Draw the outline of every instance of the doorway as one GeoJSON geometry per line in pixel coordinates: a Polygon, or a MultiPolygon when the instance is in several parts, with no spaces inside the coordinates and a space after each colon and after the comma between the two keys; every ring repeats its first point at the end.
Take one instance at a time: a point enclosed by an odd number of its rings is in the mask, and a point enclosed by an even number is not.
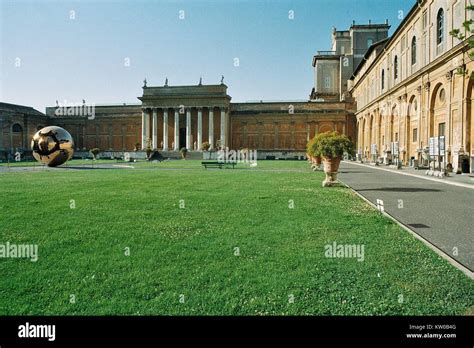
{"type": "Polygon", "coordinates": [[[180,128],[179,131],[179,150],[185,147],[186,147],[186,128],[180,128]]]}

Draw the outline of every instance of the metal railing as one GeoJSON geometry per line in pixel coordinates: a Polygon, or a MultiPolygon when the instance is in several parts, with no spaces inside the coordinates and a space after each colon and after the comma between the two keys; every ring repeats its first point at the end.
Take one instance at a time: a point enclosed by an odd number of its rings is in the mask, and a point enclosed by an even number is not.
{"type": "Polygon", "coordinates": [[[336,51],[317,51],[317,55],[336,55],[336,51]]]}

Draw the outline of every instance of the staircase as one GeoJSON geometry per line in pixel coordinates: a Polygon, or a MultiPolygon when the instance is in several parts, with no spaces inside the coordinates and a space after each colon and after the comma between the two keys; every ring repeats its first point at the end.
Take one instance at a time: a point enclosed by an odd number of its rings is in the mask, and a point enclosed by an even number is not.
{"type": "MultiPolygon", "coordinates": [[[[160,154],[166,159],[166,158],[175,159],[181,159],[181,153],[178,151],[159,151],[160,154]]],[[[186,155],[186,159],[193,160],[202,160],[203,158],[203,153],[198,151],[188,151],[186,155]]]]}

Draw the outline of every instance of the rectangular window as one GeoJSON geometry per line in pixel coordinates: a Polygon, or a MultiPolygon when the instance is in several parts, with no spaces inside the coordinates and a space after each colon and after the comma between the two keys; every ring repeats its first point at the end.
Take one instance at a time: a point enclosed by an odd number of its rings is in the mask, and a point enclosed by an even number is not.
{"type": "Polygon", "coordinates": [[[398,133],[399,132],[395,133],[395,142],[398,142],[398,133]]]}
{"type": "Polygon", "coordinates": [[[438,136],[445,136],[445,123],[440,123],[438,127],[438,136]]]}
{"type": "Polygon", "coordinates": [[[412,142],[417,142],[418,135],[418,131],[417,128],[414,128],[413,131],[413,135],[412,142]]]}
{"type": "Polygon", "coordinates": [[[385,138],[383,134],[382,137],[382,145],[385,145],[385,138]]]}
{"type": "Polygon", "coordinates": [[[325,77],[325,88],[330,88],[330,77],[325,77]]]}

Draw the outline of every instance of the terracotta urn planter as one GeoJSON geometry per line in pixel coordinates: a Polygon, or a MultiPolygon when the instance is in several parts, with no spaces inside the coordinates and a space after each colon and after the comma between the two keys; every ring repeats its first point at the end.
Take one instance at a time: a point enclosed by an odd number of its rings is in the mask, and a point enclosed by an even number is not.
{"type": "Polygon", "coordinates": [[[337,175],[341,159],[340,157],[336,158],[324,157],[323,160],[324,170],[326,177],[326,178],[323,182],[323,187],[333,186],[337,184],[337,175]]]}
{"type": "Polygon", "coordinates": [[[351,154],[353,151],[353,144],[350,138],[346,135],[335,132],[325,132],[317,134],[312,140],[310,140],[307,145],[307,152],[312,155],[312,166],[315,171],[321,165],[321,159],[324,165],[325,179],[323,182],[323,187],[330,186],[334,186],[338,185],[337,178],[338,169],[344,154],[351,154]]]}
{"type": "Polygon", "coordinates": [[[314,156],[314,161],[313,163],[319,167],[320,166],[322,162],[322,158],[319,156],[315,157],[314,156]]]}
{"type": "Polygon", "coordinates": [[[322,160],[320,156],[315,156],[317,157],[312,157],[312,167],[314,171],[319,170],[322,162],[322,160]]]}

